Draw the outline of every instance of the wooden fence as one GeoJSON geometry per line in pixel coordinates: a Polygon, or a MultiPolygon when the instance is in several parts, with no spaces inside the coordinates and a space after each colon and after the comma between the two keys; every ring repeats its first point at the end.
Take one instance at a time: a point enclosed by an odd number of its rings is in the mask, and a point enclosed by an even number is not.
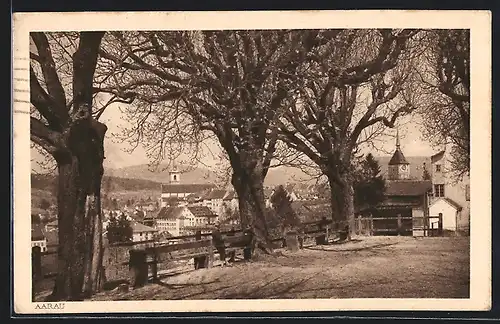
{"type": "MultiPolygon", "coordinates": [[[[121,265],[131,269],[117,272],[122,275],[126,272],[130,274],[129,280],[136,285],[142,285],[148,281],[149,274],[151,269],[152,277],[156,280],[159,264],[175,260],[203,258],[204,266],[195,261],[195,269],[203,267],[210,267],[214,259],[214,249],[221,253],[214,244],[211,237],[213,233],[204,233],[196,235],[185,235],[168,238],[161,242],[132,242],[123,245],[123,253],[121,265]]],[[[443,231],[442,215],[437,216],[421,217],[358,217],[355,221],[354,233],[358,235],[373,235],[390,233],[401,235],[420,232],[422,236],[430,236],[441,235],[443,231]]],[[[324,220],[302,223],[298,231],[292,231],[283,237],[277,237],[270,239],[276,248],[287,246],[293,250],[303,247],[304,241],[314,239],[316,245],[326,244],[332,236],[342,239],[348,235],[345,226],[345,222],[334,222],[330,220],[324,220]]],[[[40,247],[32,247],[32,269],[33,283],[49,276],[55,276],[57,268],[57,251],[41,252],[40,247]],[[52,271],[42,265],[42,257],[52,257],[55,261],[52,271]]],[[[250,242],[243,229],[221,232],[223,238],[225,251],[232,252],[238,249],[243,249],[244,259],[248,259],[252,256],[250,242]]]]}
{"type": "Polygon", "coordinates": [[[439,236],[443,234],[443,222],[442,215],[434,216],[403,217],[399,215],[396,217],[356,217],[355,222],[354,233],[358,235],[375,235],[388,234],[422,236],[439,236]]]}

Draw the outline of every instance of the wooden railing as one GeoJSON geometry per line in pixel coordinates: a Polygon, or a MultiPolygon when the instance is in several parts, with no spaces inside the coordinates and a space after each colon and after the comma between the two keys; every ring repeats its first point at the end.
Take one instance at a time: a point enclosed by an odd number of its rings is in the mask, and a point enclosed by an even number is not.
{"type": "Polygon", "coordinates": [[[173,244],[169,244],[151,247],[144,249],[129,250],[130,256],[129,262],[130,274],[129,282],[132,286],[137,287],[143,286],[148,282],[150,269],[152,274],[152,280],[156,281],[158,277],[158,264],[174,261],[190,259],[204,258],[204,267],[211,267],[214,259],[213,246],[212,240],[209,238],[195,241],[189,241],[173,244]]]}
{"type": "Polygon", "coordinates": [[[212,267],[214,259],[214,248],[221,256],[224,262],[227,255],[231,256],[239,249],[243,249],[244,259],[251,259],[253,235],[248,231],[230,231],[224,232],[220,241],[215,241],[210,237],[206,238],[213,233],[202,235],[187,235],[169,238],[169,240],[184,240],[176,243],[171,243],[167,241],[145,249],[130,250],[129,268],[131,268],[129,282],[135,287],[140,287],[146,284],[149,280],[149,274],[151,271],[151,279],[155,282],[158,278],[158,264],[189,259],[194,259],[194,267],[195,269],[212,267]]]}
{"type": "Polygon", "coordinates": [[[416,236],[437,236],[443,234],[443,222],[442,215],[437,216],[423,216],[405,217],[401,216],[393,217],[357,217],[355,220],[355,225],[354,232],[358,235],[374,235],[383,233],[387,233],[403,235],[411,233],[416,236]]]}
{"type": "MultiPolygon", "coordinates": [[[[163,242],[130,242],[128,265],[130,269],[130,280],[133,285],[144,285],[148,280],[151,269],[152,279],[156,280],[158,276],[158,264],[171,262],[176,260],[195,259],[195,269],[213,266],[214,253],[221,253],[221,245],[214,244],[211,233],[204,233],[196,235],[185,235],[167,238],[163,242]],[[154,246],[144,247],[145,243],[154,246]]],[[[422,231],[423,236],[441,235],[443,231],[442,215],[438,216],[420,217],[356,217],[354,232],[359,235],[374,235],[378,233],[397,233],[402,234],[412,231],[422,231]],[[388,222],[394,226],[387,226],[388,222]]],[[[316,245],[326,244],[334,234],[341,239],[348,234],[343,227],[345,223],[338,223],[324,219],[319,221],[304,222],[300,225],[298,230],[282,237],[275,237],[270,240],[278,247],[283,247],[296,239],[299,243],[301,249],[305,241],[314,239],[316,245]]],[[[240,229],[235,230],[222,232],[224,254],[230,255],[237,250],[243,250],[244,259],[250,259],[252,252],[252,236],[240,229]]],[[[37,280],[48,275],[42,273],[41,259],[42,255],[57,254],[57,252],[42,252],[36,248],[32,249],[33,279],[37,280]]]]}

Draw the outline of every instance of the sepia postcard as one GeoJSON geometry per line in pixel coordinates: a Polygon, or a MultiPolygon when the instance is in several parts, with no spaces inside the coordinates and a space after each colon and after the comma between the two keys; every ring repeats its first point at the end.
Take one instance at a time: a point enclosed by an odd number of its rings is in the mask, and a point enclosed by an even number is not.
{"type": "Polygon", "coordinates": [[[19,314],[126,313],[396,310],[435,310],[460,311],[491,309],[491,12],[485,11],[340,10],[336,11],[132,12],[15,13],[13,17],[13,262],[12,266],[14,311],[19,314]]]}

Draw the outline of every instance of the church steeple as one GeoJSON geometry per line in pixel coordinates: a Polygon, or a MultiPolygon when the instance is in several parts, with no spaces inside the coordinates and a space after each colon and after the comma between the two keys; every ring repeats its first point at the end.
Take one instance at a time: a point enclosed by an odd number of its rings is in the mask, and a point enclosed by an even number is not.
{"type": "Polygon", "coordinates": [[[397,150],[400,149],[400,143],[399,134],[399,130],[397,127],[396,132],[397,130],[396,137],[396,148],[397,150]]]}
{"type": "Polygon", "coordinates": [[[180,173],[177,168],[175,161],[174,160],[172,169],[169,173],[170,177],[170,183],[173,184],[178,184],[180,181],[180,173]]]}
{"type": "Polygon", "coordinates": [[[396,148],[394,153],[389,163],[389,176],[390,180],[400,180],[409,178],[409,164],[401,150],[400,140],[399,135],[399,129],[397,129],[396,138],[396,148]]]}

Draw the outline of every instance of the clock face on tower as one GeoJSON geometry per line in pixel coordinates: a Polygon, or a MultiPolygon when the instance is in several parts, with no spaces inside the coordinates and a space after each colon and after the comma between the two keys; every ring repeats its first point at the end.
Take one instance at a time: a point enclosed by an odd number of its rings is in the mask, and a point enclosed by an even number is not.
{"type": "Polygon", "coordinates": [[[404,172],[406,169],[406,165],[402,165],[401,168],[404,172]]]}

